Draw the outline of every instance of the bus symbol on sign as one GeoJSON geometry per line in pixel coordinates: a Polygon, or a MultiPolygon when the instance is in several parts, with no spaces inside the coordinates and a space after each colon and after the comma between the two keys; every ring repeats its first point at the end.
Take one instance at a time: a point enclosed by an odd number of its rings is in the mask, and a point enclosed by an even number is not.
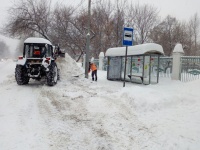
{"type": "Polygon", "coordinates": [[[130,37],[131,39],[132,35],[128,33],[127,33],[125,33],[125,37],[130,37]]]}

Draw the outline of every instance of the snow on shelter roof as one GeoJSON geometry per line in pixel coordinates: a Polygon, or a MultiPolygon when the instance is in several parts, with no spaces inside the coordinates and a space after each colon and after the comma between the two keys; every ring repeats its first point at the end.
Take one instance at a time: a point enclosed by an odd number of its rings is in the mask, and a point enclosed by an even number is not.
{"type": "Polygon", "coordinates": [[[31,38],[27,38],[24,42],[25,43],[39,43],[52,45],[52,43],[48,40],[43,38],[33,37],[29,37],[31,38]]]}
{"type": "MultiPolygon", "coordinates": [[[[160,54],[160,55],[164,54],[162,46],[158,44],[152,43],[148,43],[139,45],[131,46],[128,47],[127,56],[137,55],[154,54],[160,54]]],[[[116,47],[114,48],[110,48],[107,50],[105,55],[108,56],[125,56],[126,47],[116,47]]]]}

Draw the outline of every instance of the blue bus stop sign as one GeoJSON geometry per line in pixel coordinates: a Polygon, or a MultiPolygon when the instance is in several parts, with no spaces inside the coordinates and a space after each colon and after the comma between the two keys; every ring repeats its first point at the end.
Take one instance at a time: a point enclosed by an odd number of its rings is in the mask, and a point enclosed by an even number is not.
{"type": "Polygon", "coordinates": [[[123,37],[123,46],[132,46],[133,44],[133,28],[125,27],[124,26],[123,37]]]}

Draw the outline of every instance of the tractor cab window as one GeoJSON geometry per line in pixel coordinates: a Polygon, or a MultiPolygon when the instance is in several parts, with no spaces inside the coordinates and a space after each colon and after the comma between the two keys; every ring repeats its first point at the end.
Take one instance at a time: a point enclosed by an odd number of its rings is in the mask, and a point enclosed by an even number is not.
{"type": "Polygon", "coordinates": [[[52,55],[52,46],[46,44],[45,46],[47,50],[46,55],[46,57],[51,57],[52,55]]]}
{"type": "Polygon", "coordinates": [[[43,44],[33,44],[35,45],[31,44],[27,44],[26,46],[25,44],[25,54],[27,58],[42,58],[48,56],[48,51],[45,45],[43,44]]]}
{"type": "Polygon", "coordinates": [[[27,58],[29,58],[33,56],[33,46],[25,45],[25,54],[27,58]]]}

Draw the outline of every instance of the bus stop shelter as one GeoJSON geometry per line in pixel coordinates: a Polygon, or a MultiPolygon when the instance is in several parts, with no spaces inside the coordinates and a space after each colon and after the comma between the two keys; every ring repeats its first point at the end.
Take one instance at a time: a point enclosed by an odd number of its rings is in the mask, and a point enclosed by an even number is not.
{"type": "Polygon", "coordinates": [[[152,43],[145,43],[147,44],[143,44],[134,46],[129,46],[127,52],[127,59],[126,59],[125,55],[126,51],[126,47],[120,47],[110,48],[107,50],[105,55],[108,59],[107,74],[107,79],[110,80],[117,80],[124,81],[124,76],[125,60],[127,60],[126,66],[126,71],[125,80],[128,82],[140,83],[145,84],[154,84],[159,82],[159,73],[160,69],[159,68],[159,64],[160,56],[164,54],[162,46],[158,44],[152,43]]]}

